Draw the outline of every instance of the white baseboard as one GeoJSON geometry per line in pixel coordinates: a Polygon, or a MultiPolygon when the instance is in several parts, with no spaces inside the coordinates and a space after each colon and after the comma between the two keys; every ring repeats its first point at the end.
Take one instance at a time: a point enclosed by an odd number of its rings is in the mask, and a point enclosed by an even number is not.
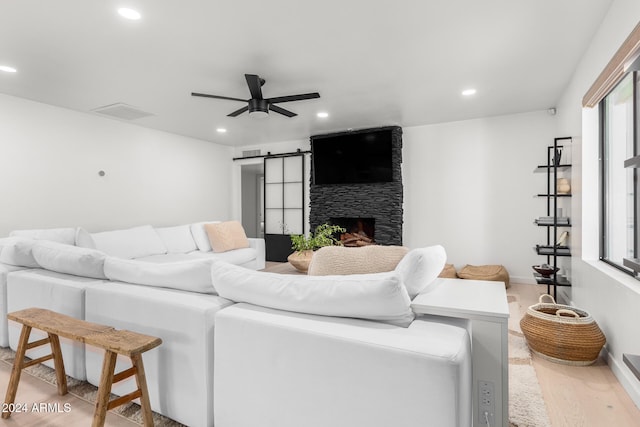
{"type": "Polygon", "coordinates": [[[640,409],[640,382],[624,363],[610,356],[606,348],[603,352],[607,362],[612,371],[622,386],[638,408],[640,409]]]}
{"type": "Polygon", "coordinates": [[[529,276],[510,276],[510,282],[512,283],[525,284],[534,284],[538,283],[536,281],[533,277],[529,276]]]}

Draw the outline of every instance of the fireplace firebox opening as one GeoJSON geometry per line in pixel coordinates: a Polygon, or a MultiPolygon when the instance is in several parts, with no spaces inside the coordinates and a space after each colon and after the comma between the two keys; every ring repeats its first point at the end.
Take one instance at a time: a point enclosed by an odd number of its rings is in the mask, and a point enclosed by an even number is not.
{"type": "Polygon", "coordinates": [[[375,218],[362,218],[340,217],[336,218],[332,217],[330,221],[332,225],[337,225],[347,230],[343,233],[337,233],[340,235],[335,237],[342,242],[343,246],[350,247],[355,247],[375,245],[375,218]]]}

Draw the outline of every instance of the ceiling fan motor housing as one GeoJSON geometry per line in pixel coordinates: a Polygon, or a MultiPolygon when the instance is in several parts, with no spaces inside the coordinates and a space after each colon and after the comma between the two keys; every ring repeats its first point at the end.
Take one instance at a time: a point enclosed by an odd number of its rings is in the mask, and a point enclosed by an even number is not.
{"type": "Polygon", "coordinates": [[[249,113],[260,112],[262,112],[268,114],[269,110],[269,103],[267,100],[263,99],[251,99],[250,98],[248,107],[249,109],[249,113]]]}

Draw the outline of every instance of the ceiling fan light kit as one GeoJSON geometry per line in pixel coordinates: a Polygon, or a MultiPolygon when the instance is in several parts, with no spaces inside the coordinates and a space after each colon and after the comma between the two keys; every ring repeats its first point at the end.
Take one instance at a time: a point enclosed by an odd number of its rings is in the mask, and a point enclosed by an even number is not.
{"type": "Polygon", "coordinates": [[[229,114],[228,117],[235,117],[247,111],[251,117],[267,117],[270,110],[290,118],[296,116],[297,114],[276,105],[277,103],[297,101],[318,98],[321,96],[317,92],[271,98],[264,98],[262,94],[261,87],[267,82],[257,75],[249,74],[245,74],[245,78],[251,94],[251,98],[247,100],[237,98],[192,92],[191,96],[203,97],[236,101],[245,102],[247,105],[229,114]]]}

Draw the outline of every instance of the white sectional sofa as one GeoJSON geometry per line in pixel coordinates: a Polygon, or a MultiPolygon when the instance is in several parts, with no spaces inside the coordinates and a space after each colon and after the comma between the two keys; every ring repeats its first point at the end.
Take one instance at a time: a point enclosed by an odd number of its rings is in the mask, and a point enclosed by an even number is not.
{"type": "MultiPolygon", "coordinates": [[[[46,308],[86,320],[157,336],[164,340],[161,346],[143,355],[152,409],[184,424],[195,427],[292,426],[403,426],[430,425],[464,427],[471,426],[471,355],[469,325],[464,321],[416,316],[411,312],[410,301],[419,291],[425,292],[445,262],[439,254],[434,258],[412,250],[392,272],[367,275],[312,277],[279,275],[255,271],[264,267],[264,241],[250,238],[250,247],[215,255],[200,241],[203,222],[159,232],[149,226],[100,234],[74,230],[71,246],[71,231],[15,233],[11,240],[0,241],[0,261],[21,261],[23,266],[0,265],[3,292],[2,315],[6,320],[6,313],[32,306],[46,308]],[[186,239],[189,230],[193,243],[186,239]]],[[[98,385],[102,361],[102,351],[62,340],[63,355],[68,374],[98,385]]],[[[8,324],[8,343],[15,349],[19,330],[16,324],[8,324]]],[[[129,380],[113,386],[115,394],[127,394],[134,386],[129,380]]],[[[119,370],[128,367],[128,361],[119,361],[119,370]]]]}
{"type": "MultiPolygon", "coordinates": [[[[0,239],[0,290],[2,299],[0,306],[0,345],[16,349],[20,331],[18,327],[9,327],[5,315],[9,312],[35,306],[46,308],[74,317],[85,319],[85,290],[91,286],[110,281],[104,273],[104,262],[108,260],[109,265],[138,264],[164,275],[170,281],[159,284],[178,288],[183,286],[190,290],[195,289],[179,279],[184,276],[179,267],[200,264],[201,270],[206,267],[208,280],[208,260],[218,259],[253,269],[265,268],[265,248],[263,239],[247,239],[249,247],[218,253],[213,252],[203,225],[218,222],[210,221],[171,227],[154,228],[148,225],[119,230],[91,233],[81,228],[64,228],[33,230],[19,230],[12,232],[8,238],[0,239]],[[178,279],[172,282],[166,272],[175,270],[178,279]],[[34,257],[34,246],[39,256],[40,265],[34,257]],[[20,270],[21,274],[9,275],[9,272],[20,270]]],[[[62,339],[61,344],[67,373],[76,379],[86,380],[84,346],[62,339]]],[[[33,350],[32,355],[43,355],[46,349],[33,350]]],[[[162,278],[156,278],[156,283],[162,282],[162,278]]],[[[48,360],[47,365],[52,367],[53,363],[48,360]]]]}
{"type": "Polygon", "coordinates": [[[240,303],[221,311],[216,318],[214,403],[216,427],[332,427],[471,426],[471,352],[467,321],[443,317],[419,317],[407,328],[357,319],[325,317],[287,312],[240,303]]]}

